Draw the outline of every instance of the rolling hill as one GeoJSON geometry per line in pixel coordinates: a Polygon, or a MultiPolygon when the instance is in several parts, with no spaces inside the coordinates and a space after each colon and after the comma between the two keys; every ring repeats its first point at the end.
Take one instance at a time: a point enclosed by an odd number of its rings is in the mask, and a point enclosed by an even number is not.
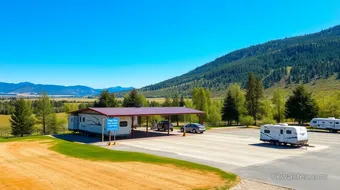
{"type": "MultiPolygon", "coordinates": [[[[95,89],[90,87],[77,85],[75,86],[71,86],[51,85],[35,84],[27,82],[17,83],[18,84],[0,82],[0,96],[5,94],[10,95],[16,95],[20,94],[29,95],[37,95],[43,93],[41,92],[46,92],[50,95],[74,96],[93,96],[98,95],[101,91],[103,89],[95,89]]],[[[133,87],[126,87],[116,86],[118,87],[114,87],[108,88],[109,92],[113,92],[113,93],[125,91],[133,89],[133,87]]]]}
{"type": "Polygon", "coordinates": [[[191,71],[183,75],[166,80],[162,82],[144,87],[140,89],[145,96],[152,97],[166,96],[177,93],[186,95],[190,95],[192,88],[197,87],[203,87],[208,88],[216,95],[221,94],[232,83],[239,83],[244,86],[249,72],[254,72],[263,82],[265,88],[271,87],[280,83],[286,86],[299,83],[310,83],[315,80],[326,79],[335,75],[337,76],[340,71],[340,25],[336,26],[316,33],[271,41],[265,43],[234,51],[218,58],[191,71]]]}

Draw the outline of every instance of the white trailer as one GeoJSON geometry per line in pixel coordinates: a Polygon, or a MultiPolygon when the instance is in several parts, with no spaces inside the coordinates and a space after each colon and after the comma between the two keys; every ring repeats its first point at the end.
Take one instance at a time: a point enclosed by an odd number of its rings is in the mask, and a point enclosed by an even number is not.
{"type": "Polygon", "coordinates": [[[282,124],[274,125],[272,124],[262,125],[260,131],[260,140],[265,142],[269,142],[276,145],[282,145],[280,144],[287,145],[285,144],[298,145],[303,145],[307,144],[308,140],[308,136],[307,129],[304,127],[292,126],[288,126],[288,124],[284,123],[282,124]]]}
{"type": "Polygon", "coordinates": [[[329,130],[330,132],[334,132],[336,133],[339,129],[340,131],[340,119],[337,119],[333,117],[328,117],[330,118],[313,118],[310,122],[310,126],[315,128],[329,130]]]}
{"type": "MultiPolygon", "coordinates": [[[[104,135],[108,136],[108,132],[106,130],[106,121],[108,117],[103,115],[91,114],[81,114],[81,113],[78,115],[70,115],[68,119],[68,130],[81,133],[86,135],[101,134],[104,130],[104,135]]],[[[116,136],[127,136],[131,134],[132,124],[132,118],[130,117],[119,117],[120,122],[120,126],[118,131],[116,131],[116,136]]],[[[138,125],[137,117],[134,117],[134,126],[138,125]]]]}

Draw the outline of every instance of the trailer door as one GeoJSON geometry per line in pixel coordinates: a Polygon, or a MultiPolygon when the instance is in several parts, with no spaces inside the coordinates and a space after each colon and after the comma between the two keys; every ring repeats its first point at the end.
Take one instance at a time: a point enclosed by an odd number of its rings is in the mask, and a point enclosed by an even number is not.
{"type": "Polygon", "coordinates": [[[284,135],[284,129],[282,128],[280,129],[279,138],[280,143],[281,142],[285,142],[284,135]]]}

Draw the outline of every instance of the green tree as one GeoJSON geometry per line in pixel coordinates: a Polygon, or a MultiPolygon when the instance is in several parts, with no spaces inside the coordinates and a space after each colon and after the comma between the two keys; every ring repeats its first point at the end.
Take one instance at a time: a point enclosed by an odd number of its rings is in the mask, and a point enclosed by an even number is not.
{"type": "Polygon", "coordinates": [[[57,121],[56,113],[52,112],[54,113],[51,113],[51,114],[47,116],[46,121],[46,128],[48,129],[48,133],[56,134],[58,132],[57,121]]]}
{"type": "Polygon", "coordinates": [[[78,110],[78,108],[77,104],[73,103],[64,103],[63,108],[64,112],[66,112],[66,113],[78,110]]]}
{"type": "Polygon", "coordinates": [[[91,106],[87,103],[82,103],[78,105],[78,109],[85,109],[91,106]]]}
{"type": "Polygon", "coordinates": [[[273,93],[272,102],[274,105],[274,116],[278,123],[279,121],[279,123],[284,119],[285,113],[285,98],[284,91],[282,89],[278,88],[276,89],[275,89],[273,93]]]}
{"type": "MultiPolygon", "coordinates": [[[[178,94],[175,94],[172,100],[172,103],[171,103],[173,107],[179,107],[179,103],[180,103],[179,99],[178,94]]],[[[172,117],[171,115],[171,120],[174,121],[176,121],[178,127],[179,125],[179,116],[177,115],[173,115],[172,117]]]]}
{"type": "Polygon", "coordinates": [[[248,115],[244,115],[246,116],[241,116],[240,119],[240,124],[243,125],[247,126],[248,127],[253,124],[254,124],[255,121],[253,117],[248,115]]]}
{"type": "MultiPolygon", "coordinates": [[[[184,117],[185,123],[191,122],[189,123],[195,122],[199,122],[199,119],[197,115],[190,114],[188,115],[184,115],[184,117]]],[[[185,102],[186,107],[189,108],[195,108],[194,104],[193,106],[193,101],[189,99],[188,98],[185,102]]]]}
{"type": "Polygon", "coordinates": [[[224,121],[228,121],[228,125],[232,125],[232,121],[234,120],[238,120],[239,115],[236,103],[236,101],[232,96],[231,90],[229,88],[228,93],[224,101],[224,103],[222,111],[222,118],[224,121]]]}
{"type": "Polygon", "coordinates": [[[249,73],[248,80],[246,86],[246,106],[249,114],[254,118],[255,124],[256,126],[257,124],[257,113],[259,112],[260,108],[260,102],[264,95],[262,82],[258,79],[255,77],[254,73],[249,73]]]}
{"type": "MultiPolygon", "coordinates": [[[[41,94],[37,102],[36,107],[36,114],[38,118],[38,120],[42,123],[43,127],[43,134],[47,134],[48,130],[47,127],[47,123],[51,120],[48,120],[48,118],[50,115],[55,113],[53,107],[53,106],[48,95],[44,92],[45,93],[41,94]]],[[[49,126],[51,126],[50,123],[49,126]]]]}
{"type": "Polygon", "coordinates": [[[104,90],[100,93],[98,102],[96,101],[95,100],[94,106],[97,107],[117,107],[119,106],[118,102],[114,93],[109,93],[109,91],[108,90],[104,90]]]}
{"type": "Polygon", "coordinates": [[[129,94],[124,97],[123,103],[123,107],[141,107],[145,105],[146,104],[146,100],[144,96],[143,95],[138,93],[136,89],[133,89],[129,94]]]}
{"type": "Polygon", "coordinates": [[[262,124],[272,124],[276,122],[273,119],[273,106],[272,102],[268,99],[263,99],[260,103],[260,108],[258,114],[257,114],[260,119],[262,120],[262,124]]]}
{"type": "Polygon", "coordinates": [[[193,91],[192,95],[192,99],[194,107],[198,110],[203,111],[206,113],[205,116],[205,118],[208,118],[209,116],[209,108],[211,104],[211,94],[209,90],[208,89],[200,88],[194,88],[193,91]]]}
{"type": "Polygon", "coordinates": [[[208,119],[208,121],[213,123],[221,121],[221,107],[219,102],[217,101],[212,101],[211,106],[209,108],[209,115],[207,119],[208,119]]]}
{"type": "Polygon", "coordinates": [[[293,118],[298,121],[299,124],[309,121],[313,118],[317,116],[318,112],[318,107],[315,100],[312,97],[311,93],[307,92],[304,86],[303,85],[299,85],[293,90],[293,94],[289,97],[286,103],[286,117],[289,118],[293,118]]]}
{"type": "Polygon", "coordinates": [[[35,119],[34,119],[32,114],[33,112],[32,107],[30,102],[24,100],[24,99],[20,99],[16,101],[15,106],[14,112],[12,113],[10,121],[11,123],[12,132],[11,133],[16,136],[20,135],[22,138],[24,134],[31,134],[33,126],[35,123],[35,119]]]}
{"type": "Polygon", "coordinates": [[[169,97],[166,97],[162,105],[162,107],[170,107],[171,105],[171,101],[169,97]]]}
{"type": "Polygon", "coordinates": [[[242,90],[240,85],[236,83],[231,85],[230,85],[228,89],[229,90],[231,91],[231,96],[235,101],[237,109],[237,113],[238,113],[236,120],[237,125],[238,124],[240,116],[243,115],[245,115],[247,111],[244,105],[245,105],[245,96],[243,91],[242,90]]]}

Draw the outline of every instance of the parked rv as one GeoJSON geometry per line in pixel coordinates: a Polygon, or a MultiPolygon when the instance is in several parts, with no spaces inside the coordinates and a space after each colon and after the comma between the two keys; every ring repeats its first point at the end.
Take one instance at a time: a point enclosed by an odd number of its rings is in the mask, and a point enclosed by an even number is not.
{"type": "MultiPolygon", "coordinates": [[[[104,135],[108,135],[108,133],[106,130],[106,121],[107,117],[103,115],[89,114],[81,114],[77,115],[70,115],[68,118],[68,130],[75,132],[79,132],[80,133],[88,136],[96,134],[102,134],[103,128],[104,130],[104,135]]],[[[132,118],[130,117],[119,117],[120,121],[120,127],[118,131],[116,132],[116,136],[127,136],[131,134],[132,118]]],[[[138,124],[137,118],[136,116],[134,119],[134,124],[138,124]]]]}
{"type": "Polygon", "coordinates": [[[340,119],[337,119],[333,117],[328,117],[330,118],[313,118],[310,122],[310,126],[315,128],[329,130],[331,132],[337,133],[338,130],[340,130],[340,119]]]}
{"type": "Polygon", "coordinates": [[[308,140],[308,135],[307,130],[305,127],[293,126],[288,126],[288,124],[284,123],[282,124],[274,125],[272,124],[262,125],[260,131],[260,140],[266,142],[268,142],[272,144],[279,145],[283,144],[284,145],[290,144],[291,145],[302,145],[307,144],[308,140]]]}

